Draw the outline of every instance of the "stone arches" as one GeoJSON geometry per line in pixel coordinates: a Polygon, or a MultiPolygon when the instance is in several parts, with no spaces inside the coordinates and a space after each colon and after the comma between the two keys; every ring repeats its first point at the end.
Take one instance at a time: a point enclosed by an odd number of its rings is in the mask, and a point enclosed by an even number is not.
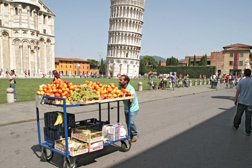
{"type": "Polygon", "coordinates": [[[124,19],[114,18],[116,19],[111,19],[110,22],[110,31],[126,31],[135,32],[141,34],[142,30],[143,22],[139,20],[124,19]]]}
{"type": "Polygon", "coordinates": [[[134,6],[129,4],[125,5],[117,5],[113,6],[112,4],[111,11],[111,17],[114,18],[118,18],[116,17],[123,18],[121,17],[128,18],[129,18],[141,20],[143,19],[143,15],[144,9],[138,6],[134,6]]]}
{"type": "Polygon", "coordinates": [[[109,35],[110,39],[109,37],[109,44],[120,44],[131,45],[140,46],[140,43],[142,35],[140,34],[133,33],[129,32],[110,32],[109,35]]]}
{"type": "Polygon", "coordinates": [[[109,37],[107,51],[107,57],[110,61],[107,64],[108,69],[106,73],[109,76],[114,77],[118,74],[122,74],[123,73],[128,75],[131,77],[138,75],[139,69],[139,64],[141,44],[142,35],[143,19],[144,8],[145,0],[112,0],[111,3],[110,24],[109,31],[109,37]],[[111,66],[111,60],[114,60],[115,61],[113,66],[111,66]],[[119,61],[117,60],[121,60],[121,64],[119,61]]]}
{"type": "Polygon", "coordinates": [[[19,45],[21,42],[22,41],[18,38],[14,38],[16,39],[13,39],[12,44],[14,45],[18,43],[19,45]]]}
{"type": "Polygon", "coordinates": [[[4,38],[5,37],[8,36],[8,38],[10,34],[8,30],[3,30],[1,34],[4,38]]]}

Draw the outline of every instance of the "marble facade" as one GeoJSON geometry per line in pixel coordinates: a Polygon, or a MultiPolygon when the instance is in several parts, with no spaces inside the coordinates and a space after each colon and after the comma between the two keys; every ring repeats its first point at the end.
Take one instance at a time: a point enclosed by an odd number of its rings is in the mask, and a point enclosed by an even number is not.
{"type": "Polygon", "coordinates": [[[0,0],[0,65],[0,69],[3,73],[15,68],[17,76],[21,77],[25,75],[25,71],[28,74],[29,71],[31,75],[39,76],[43,74],[47,74],[55,69],[55,45],[54,24],[54,20],[55,14],[40,0],[0,0]]]}

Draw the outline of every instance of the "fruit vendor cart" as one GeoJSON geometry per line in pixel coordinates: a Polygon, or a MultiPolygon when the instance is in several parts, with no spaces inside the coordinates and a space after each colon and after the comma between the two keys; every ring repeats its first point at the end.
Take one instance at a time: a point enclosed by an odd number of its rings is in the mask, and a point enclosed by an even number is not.
{"type": "MultiPolygon", "coordinates": [[[[95,151],[101,149],[106,146],[119,142],[121,142],[121,147],[124,152],[129,151],[131,147],[130,134],[130,128],[129,126],[126,134],[122,137],[117,136],[120,131],[120,126],[110,125],[110,103],[117,103],[117,123],[120,123],[120,101],[128,101],[134,98],[134,96],[111,99],[93,101],[77,102],[75,104],[67,105],[65,97],[64,98],[36,95],[36,112],[37,120],[38,138],[39,144],[41,148],[41,161],[50,161],[55,153],[62,155],[64,159],[63,164],[63,168],[73,168],[77,167],[77,158],[76,156],[95,151]],[[82,106],[87,106],[90,105],[98,105],[99,111],[99,119],[91,119],[85,120],[78,122],[75,121],[74,114],[67,113],[67,108],[82,106]],[[49,112],[44,113],[44,120],[45,124],[44,131],[44,140],[42,140],[41,135],[43,131],[40,127],[40,105],[46,105],[53,106],[62,107],[63,112],[49,112]],[[101,132],[95,135],[96,137],[91,138],[86,137],[85,143],[81,141],[83,137],[79,137],[78,131],[84,131],[80,133],[85,133],[86,130],[80,130],[84,124],[85,129],[87,125],[98,126],[103,127],[101,132]],[[107,110],[108,121],[102,121],[101,116],[101,105],[107,105],[107,110]],[[104,128],[110,131],[117,131],[117,133],[113,134],[115,136],[104,135],[104,128]],[[78,143],[77,151],[68,150],[78,143]],[[52,125],[57,122],[60,122],[61,124],[57,126],[52,125]],[[57,113],[63,117],[59,120],[57,116],[57,113]],[[76,138],[76,140],[71,140],[72,137],[76,138]],[[59,101],[63,101],[63,103],[58,103],[59,101]],[[98,139],[102,141],[94,141],[98,139]],[[100,134],[103,137],[99,137],[100,134]]],[[[129,121],[128,125],[130,125],[130,108],[129,111],[129,121]]],[[[88,136],[92,136],[91,132],[88,136]]]]}

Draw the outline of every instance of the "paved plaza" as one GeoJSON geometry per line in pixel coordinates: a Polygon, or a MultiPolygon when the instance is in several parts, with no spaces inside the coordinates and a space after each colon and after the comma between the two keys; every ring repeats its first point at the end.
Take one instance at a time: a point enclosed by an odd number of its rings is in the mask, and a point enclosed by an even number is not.
{"type": "MultiPolygon", "coordinates": [[[[36,120],[36,105],[35,101],[30,101],[28,102],[20,102],[9,104],[0,104],[0,126],[4,126],[5,125],[21,123],[25,122],[34,121],[36,120]]],[[[183,96],[197,94],[197,93],[208,92],[216,91],[216,89],[212,89],[211,90],[210,85],[202,85],[198,86],[193,86],[186,88],[187,87],[181,88],[176,88],[174,92],[172,89],[160,90],[156,90],[137,92],[137,96],[140,104],[143,103],[156,101],[164,99],[168,99],[170,98],[183,96]]],[[[93,106],[84,106],[86,107],[80,106],[82,107],[70,108],[66,111],[76,114],[97,110],[97,107],[93,106]]],[[[62,110],[62,108],[47,106],[41,106],[41,112],[51,111],[62,110]]],[[[217,90],[224,89],[224,84],[219,84],[217,90]]],[[[43,118],[43,115],[40,116],[43,118]]]]}

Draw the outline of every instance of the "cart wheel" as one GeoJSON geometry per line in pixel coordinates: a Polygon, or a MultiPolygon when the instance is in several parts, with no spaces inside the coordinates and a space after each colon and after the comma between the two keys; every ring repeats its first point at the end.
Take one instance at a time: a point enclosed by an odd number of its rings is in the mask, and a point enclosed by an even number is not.
{"type": "Polygon", "coordinates": [[[42,162],[43,161],[50,161],[52,158],[54,153],[50,150],[46,148],[42,147],[41,148],[41,158],[40,156],[42,162]]]}
{"type": "Polygon", "coordinates": [[[65,156],[63,164],[63,168],[77,168],[76,159],[77,158],[72,158],[74,159],[70,158],[72,163],[70,163],[70,162],[65,156]]]}
{"type": "Polygon", "coordinates": [[[127,140],[123,141],[121,141],[121,147],[124,152],[126,152],[130,150],[131,146],[131,141],[127,140]]]}

